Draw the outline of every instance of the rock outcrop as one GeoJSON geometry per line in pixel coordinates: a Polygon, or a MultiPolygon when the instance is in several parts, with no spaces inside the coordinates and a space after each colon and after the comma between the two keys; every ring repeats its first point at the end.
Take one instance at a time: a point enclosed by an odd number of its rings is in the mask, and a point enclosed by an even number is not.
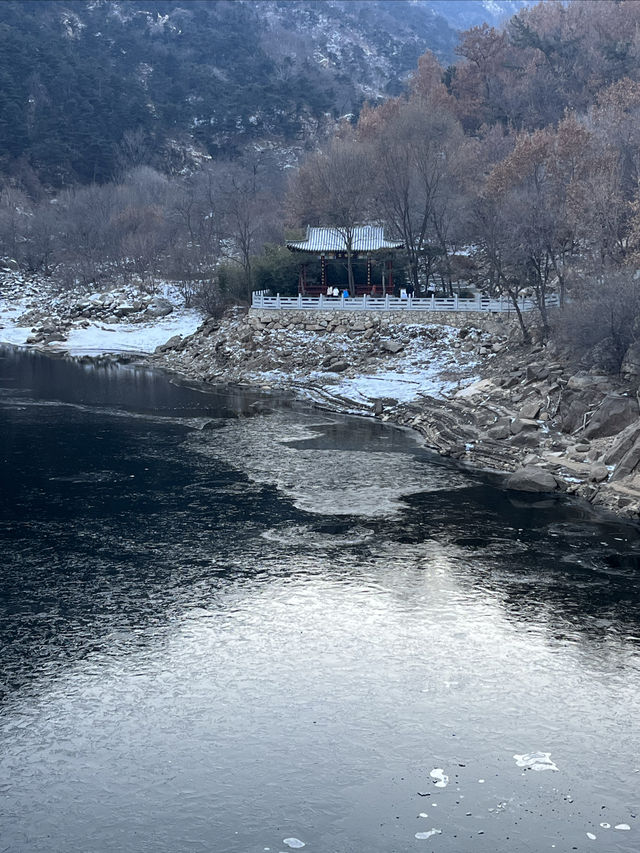
{"type": "Polygon", "coordinates": [[[506,489],[529,492],[552,492],[558,490],[558,482],[554,476],[549,472],[541,468],[534,466],[526,466],[518,469],[506,478],[504,482],[506,489]]]}

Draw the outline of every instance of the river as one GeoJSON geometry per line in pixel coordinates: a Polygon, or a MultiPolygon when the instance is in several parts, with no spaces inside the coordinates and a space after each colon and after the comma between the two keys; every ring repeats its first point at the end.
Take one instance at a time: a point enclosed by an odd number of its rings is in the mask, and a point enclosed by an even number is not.
{"type": "Polygon", "coordinates": [[[0,425],[2,465],[0,532],[0,850],[15,853],[183,853],[260,853],[301,848],[316,853],[596,850],[640,850],[640,535],[637,527],[597,515],[581,503],[503,492],[485,476],[464,472],[420,447],[412,434],[381,423],[314,411],[290,400],[241,389],[202,390],[132,366],[91,365],[3,347],[0,351],[0,425]]]}

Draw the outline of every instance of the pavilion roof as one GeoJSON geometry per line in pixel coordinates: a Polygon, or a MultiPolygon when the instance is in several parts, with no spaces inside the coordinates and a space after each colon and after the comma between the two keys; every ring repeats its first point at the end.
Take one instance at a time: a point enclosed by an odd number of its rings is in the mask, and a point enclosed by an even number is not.
{"type": "MultiPolygon", "coordinates": [[[[287,242],[285,246],[292,251],[319,253],[330,252],[343,252],[347,250],[345,236],[346,230],[334,227],[314,227],[308,226],[306,240],[300,241],[287,242]]],[[[352,228],[351,248],[353,252],[373,252],[382,250],[401,249],[404,245],[402,241],[391,241],[384,239],[383,226],[365,225],[352,228]]]]}

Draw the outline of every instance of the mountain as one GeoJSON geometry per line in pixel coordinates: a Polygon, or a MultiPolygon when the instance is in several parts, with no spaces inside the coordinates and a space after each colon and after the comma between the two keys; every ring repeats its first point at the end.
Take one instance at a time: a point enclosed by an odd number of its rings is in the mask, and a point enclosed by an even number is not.
{"type": "Polygon", "coordinates": [[[4,0],[0,5],[0,172],[27,186],[63,187],[69,184],[106,181],[127,167],[148,163],[168,172],[189,168],[202,157],[235,157],[249,146],[276,148],[291,161],[341,116],[357,113],[365,99],[375,100],[400,92],[419,55],[429,48],[445,62],[453,61],[458,29],[487,20],[494,24],[524,4],[515,0],[308,0],[72,0],[4,0]]]}

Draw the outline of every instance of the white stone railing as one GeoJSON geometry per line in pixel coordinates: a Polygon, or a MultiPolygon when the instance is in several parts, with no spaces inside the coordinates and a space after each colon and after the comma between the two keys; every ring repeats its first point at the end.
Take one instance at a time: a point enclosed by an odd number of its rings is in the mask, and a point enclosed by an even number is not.
{"type": "MultiPolygon", "coordinates": [[[[300,295],[296,297],[268,296],[263,292],[253,292],[252,308],[275,310],[333,310],[356,311],[417,311],[514,313],[515,309],[511,300],[505,297],[494,299],[479,295],[472,299],[458,297],[442,298],[429,297],[424,298],[373,297],[369,296],[353,297],[329,297],[322,295],[318,297],[309,297],[300,295]]],[[[519,309],[524,312],[537,308],[534,300],[523,297],[517,301],[519,309]]],[[[547,308],[559,305],[559,299],[555,294],[546,299],[547,308]]]]}

